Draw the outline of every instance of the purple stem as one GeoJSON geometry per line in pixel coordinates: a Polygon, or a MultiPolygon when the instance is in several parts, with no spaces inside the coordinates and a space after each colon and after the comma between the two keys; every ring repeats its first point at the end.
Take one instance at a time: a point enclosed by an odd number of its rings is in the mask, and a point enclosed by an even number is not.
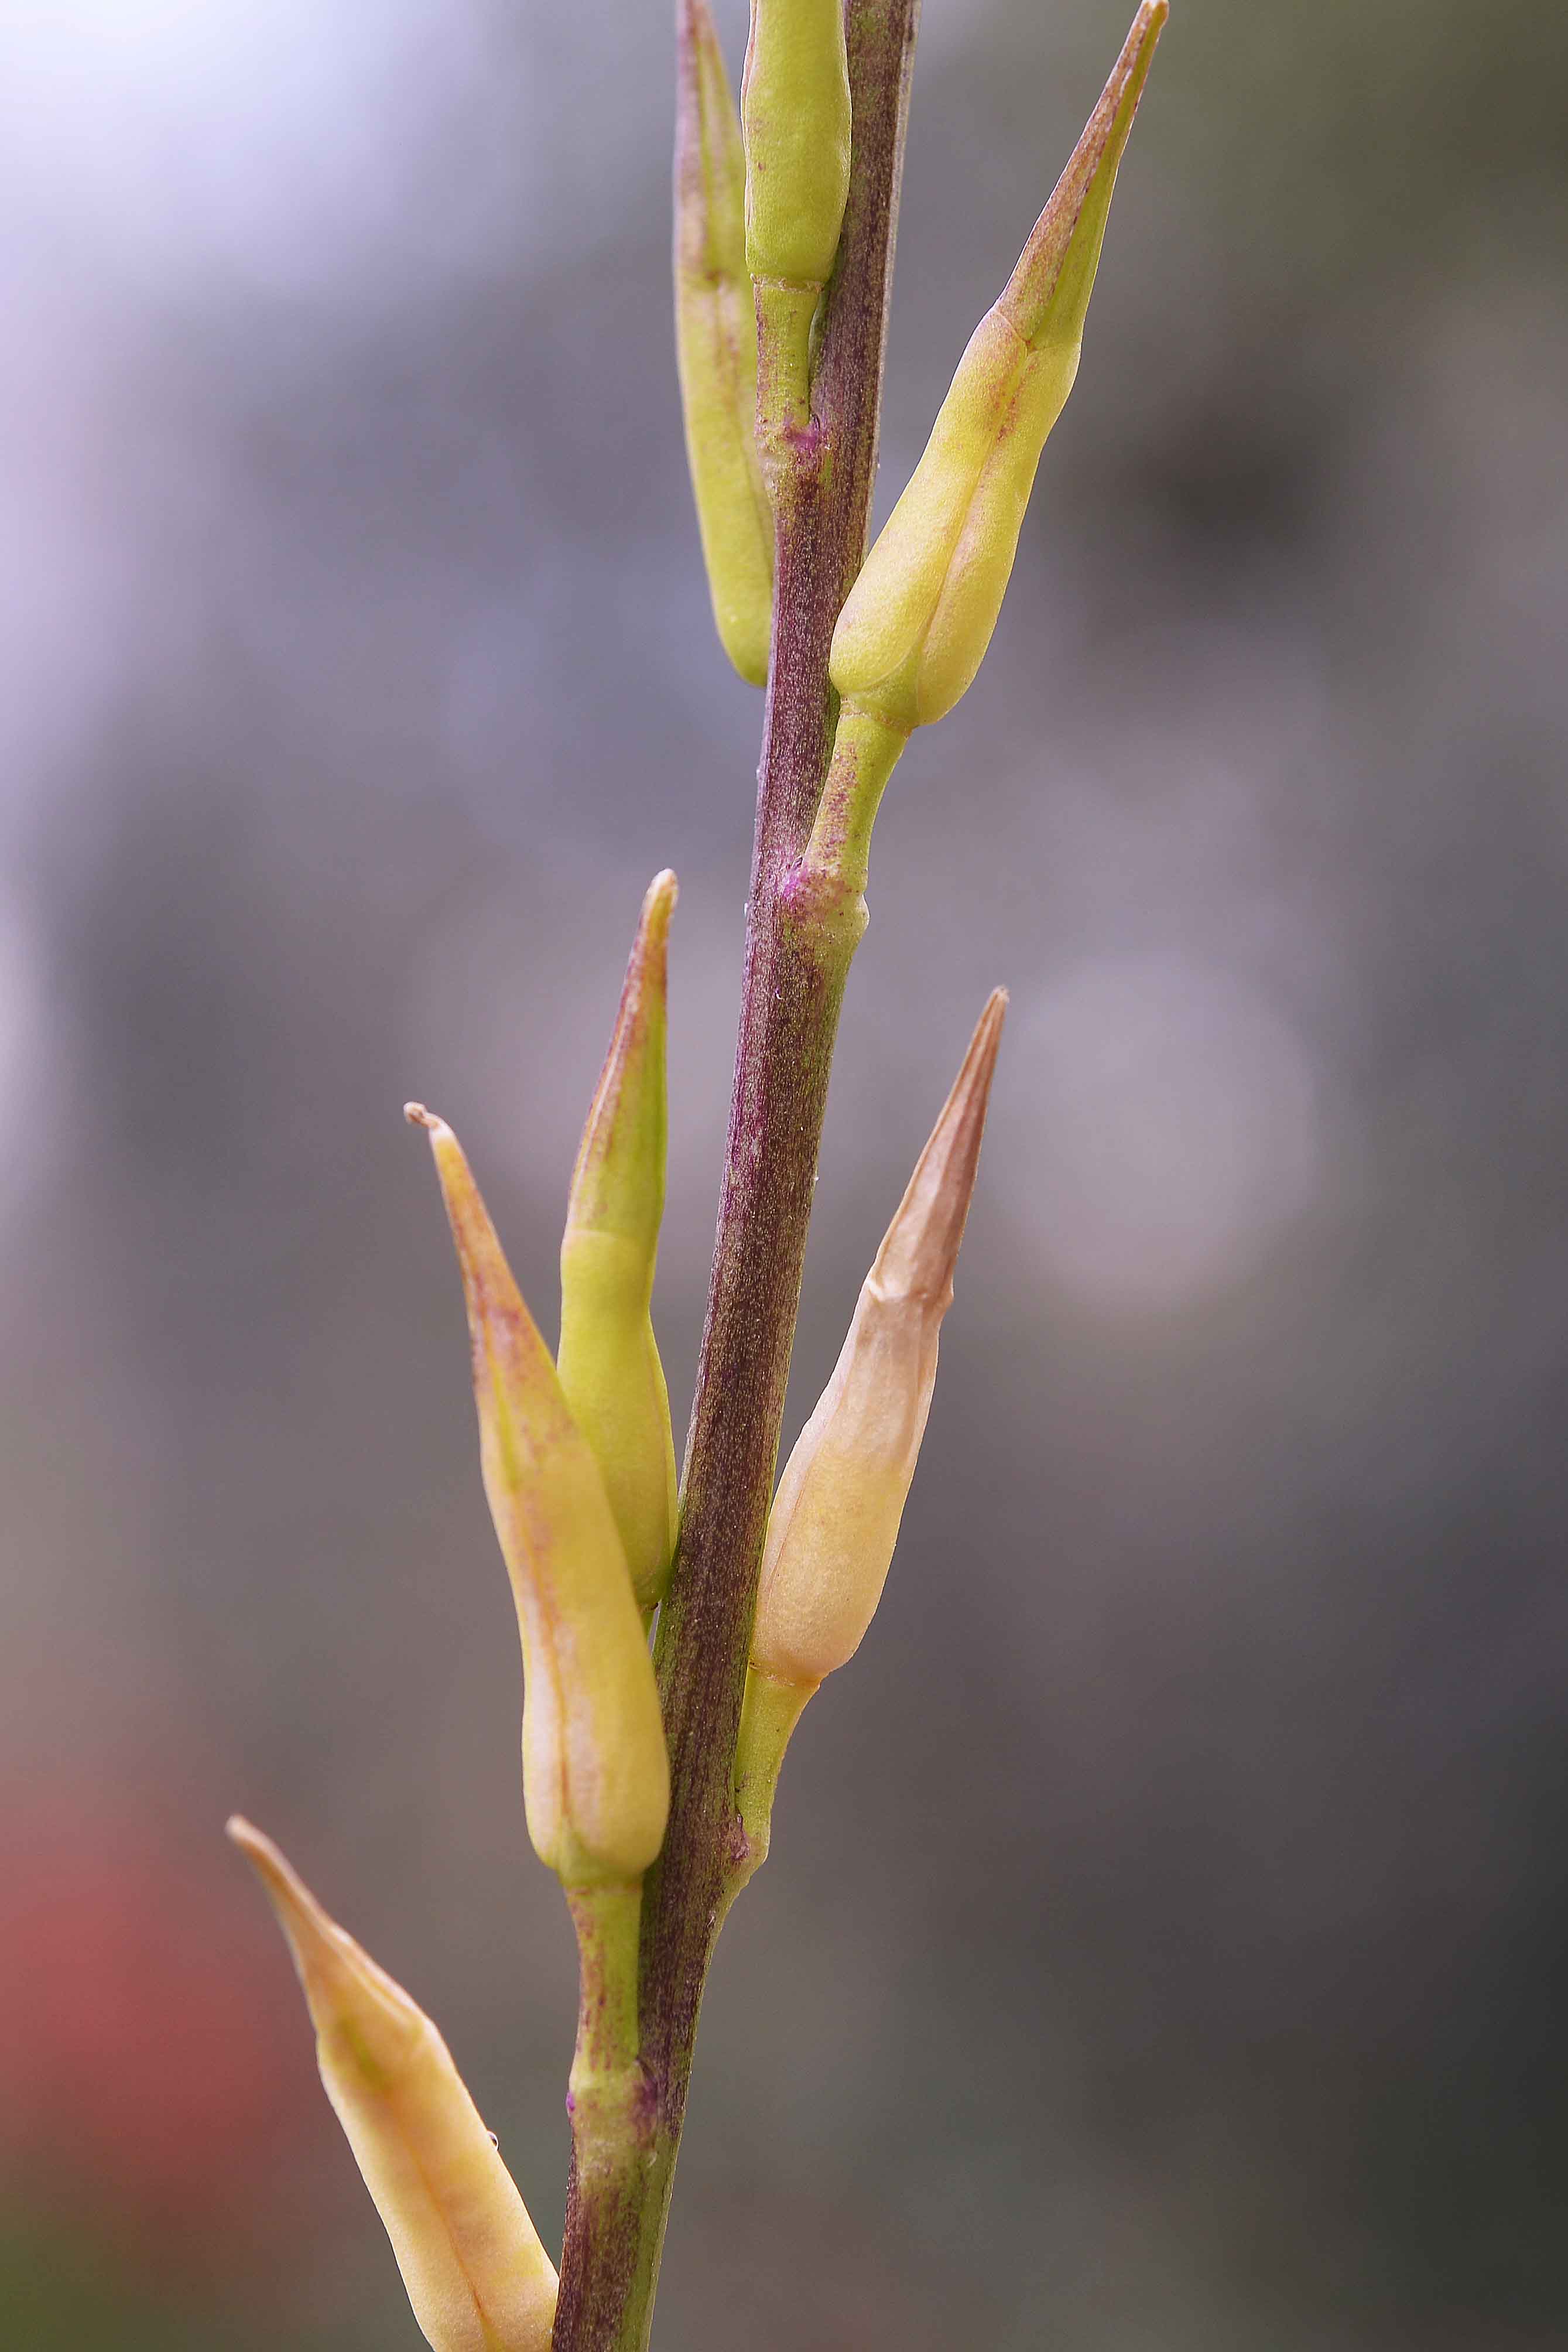
{"type": "Polygon", "coordinates": [[[687,1454],[675,1570],[661,1614],[656,1656],[672,1769],[672,1811],[664,1852],[644,1883],[639,2006],[652,2143],[635,2175],[591,2195],[571,2181],[553,2352],[642,2352],[647,2336],[702,1992],[738,1839],[732,1772],[757,1581],[772,1486],[832,1051],[847,968],[860,929],[792,903],[789,884],[807,841],[831,751],[835,709],[827,667],[833,624],[863,560],[876,455],[883,346],[918,0],[847,0],[846,23],[853,110],[852,175],[837,271],[827,299],[809,428],[798,437],[779,504],[775,608],[732,1107],[709,1298],[687,1454]]]}

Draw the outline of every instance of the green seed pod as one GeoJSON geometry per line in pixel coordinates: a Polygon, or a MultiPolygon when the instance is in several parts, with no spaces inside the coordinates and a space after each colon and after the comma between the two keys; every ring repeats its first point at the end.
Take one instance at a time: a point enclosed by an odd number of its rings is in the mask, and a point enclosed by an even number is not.
{"type": "Polygon", "coordinates": [[[485,1486],[517,1605],[524,1657],[523,1774],[529,1833],[539,1857],[570,1887],[639,1878],[662,1845],[668,1808],[668,1764],[652,1664],[622,1545],[598,1463],[571,1414],[548,1350],[520,1296],[465,1159],[451,1129],[417,1104],[406,1115],[428,1130],[455,1244],[468,1314],[485,1486]]]}
{"type": "Polygon", "coordinates": [[[944,717],[971,684],[990,640],[1015,557],[1019,536],[1044,442],[1069,396],[1076,374],[1084,321],[1117,172],[1167,8],[1167,0],[1145,0],[1104,91],[1004,291],[970,340],[919,465],[873,550],[840,616],[832,643],[831,677],[841,698],[862,703],[904,730],[944,717]]]}
{"type": "Polygon", "coordinates": [[[688,458],[716,624],[726,652],[740,676],[757,686],[767,682],[772,598],[773,525],[756,443],[757,326],[745,247],[746,163],[737,118],[707,0],[681,0],[677,24],[677,107],[674,186],[674,268],[677,354],[688,458]]]}
{"type": "MultiPolygon", "coordinates": [[[[999,989],[988,1000],[949,1097],[865,1280],[838,1364],[783,1473],[769,1518],[749,1656],[756,1685],[747,1714],[788,1737],[787,1691],[809,1693],[853,1654],[870,1624],[886,1578],[927,1417],[936,1371],[939,1327],[952,1297],[952,1276],[974,1186],[988,1097],[1007,1001],[999,989]]],[[[742,1753],[737,1771],[743,1790],[752,1760],[742,1753]]]]}
{"type": "Polygon", "coordinates": [[[418,2324],[434,2352],[549,2352],[557,2297],[557,2275],[514,2183],[433,2021],[322,1908],[271,1841],[236,1816],[227,1832],[256,1869],[291,1948],[317,2036],[320,2075],[392,2242],[418,2324]]]}
{"type": "Polygon", "coordinates": [[[558,1368],[564,1397],[600,1465],[640,1608],[646,1617],[661,1598],[671,1570],[675,1531],[676,1475],[668,1397],[650,1313],[664,1190],[666,1139],[666,936],[677,893],[674,873],[656,876],[645,897],[612,1039],[576,1161],[561,1250],[561,1325],[558,1368]]]}
{"type": "Polygon", "coordinates": [[[746,257],[751,277],[821,289],[832,272],[848,192],[851,147],[851,100],[841,0],[752,0],[749,35],[742,80],[741,109],[746,162],[746,257]]]}
{"type": "Polygon", "coordinates": [[[750,30],[742,82],[741,109],[746,162],[746,257],[755,287],[758,341],[758,427],[765,480],[777,498],[785,448],[810,420],[810,332],[821,295],[834,266],[849,186],[852,110],[841,0],[752,0],[750,30]]]}

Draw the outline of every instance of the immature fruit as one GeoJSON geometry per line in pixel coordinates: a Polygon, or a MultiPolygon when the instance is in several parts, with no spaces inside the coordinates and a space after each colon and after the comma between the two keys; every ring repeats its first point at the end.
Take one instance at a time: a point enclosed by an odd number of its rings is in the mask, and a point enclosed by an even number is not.
{"type": "Polygon", "coordinates": [[[524,1655],[523,1774],[528,1823],[535,1849],[568,1886],[637,1879],[661,1849],[668,1810],[668,1764],[652,1665],[622,1543],[599,1466],[568,1405],[554,1364],[519,1293],[465,1156],[450,1128],[416,1104],[407,1115],[428,1130],[456,1247],[468,1316],[485,1486],[516,1603],[524,1655]]]}
{"type": "Polygon", "coordinates": [[[971,684],[989,644],[1015,558],[1019,537],[1044,443],[1069,397],[1078,368],[1083,326],[1118,167],[1167,9],[1167,0],[1144,0],[1110,80],[1001,297],[974,331],[919,463],[838,617],[830,668],[838,693],[905,731],[946,716],[971,684]]]}
{"type": "Polygon", "coordinates": [[[323,1909],[272,1842],[236,1815],[227,1832],[255,1868],[288,1941],[316,2032],[320,2075],[390,2238],[420,2327],[435,2352],[548,2352],[557,2297],[557,2276],[524,2204],[434,2025],[417,2005],[323,1909]]]}
{"type": "Polygon", "coordinates": [[[666,952],[669,921],[677,898],[675,877],[667,870],[655,877],[645,897],[612,1040],[575,1164],[560,1257],[562,1306],[558,1369],[566,1401],[600,1465],[640,1610],[648,1614],[663,1595],[672,1566],[675,1529],[676,1476],[668,1395],[650,1314],[664,1191],[666,1146],[666,952]]]}
{"type": "Polygon", "coordinates": [[[753,1669],[779,1682],[812,1689],[852,1655],[872,1622],[887,1574],[928,1413],[936,1372],[939,1328],[953,1295],[952,1277],[976,1178],[981,1138],[1007,1001],[999,989],[988,1000],[950,1095],[865,1280],[837,1367],[788,1461],[769,1517],[750,1653],[753,1669]]]}

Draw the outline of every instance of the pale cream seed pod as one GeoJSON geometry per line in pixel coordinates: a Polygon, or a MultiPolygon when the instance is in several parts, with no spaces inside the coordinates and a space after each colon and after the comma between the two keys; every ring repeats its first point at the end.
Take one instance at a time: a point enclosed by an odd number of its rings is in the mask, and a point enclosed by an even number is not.
{"type": "Polygon", "coordinates": [[[288,1941],[316,2032],[320,2076],[392,2243],[418,2323],[434,2352],[548,2352],[557,2298],[557,2275],[519,2194],[435,2026],[406,1992],[328,1915],[272,1842],[236,1815],[227,1833],[255,1868],[288,1941]]]}
{"type": "Polygon", "coordinates": [[[781,1476],[767,1533],[750,1655],[753,1673],[808,1692],[852,1656],[869,1626],[882,1594],[927,1418],[936,1370],[940,1324],[953,1296],[953,1274],[976,1178],[982,1133],[1007,1001],[1000,989],[988,1002],[949,1097],[867,1276],[839,1361],[781,1476]]]}

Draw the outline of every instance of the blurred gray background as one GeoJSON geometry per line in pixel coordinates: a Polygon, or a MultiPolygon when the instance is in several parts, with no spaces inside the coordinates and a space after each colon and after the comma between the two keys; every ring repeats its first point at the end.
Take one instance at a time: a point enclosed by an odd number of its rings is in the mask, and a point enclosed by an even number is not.
{"type": "MultiPolygon", "coordinates": [[[[813,1707],[786,1772],[772,1862],[727,1931],[710,1996],[656,2335],[664,2352],[1531,2352],[1568,2340],[1563,2104],[1568,1644],[1568,661],[1564,657],[1568,16],[1521,0],[1177,0],[1119,189],[1077,392],[1047,452],[1002,625],[969,698],[914,746],[887,797],[832,1099],[788,1434],[831,1365],[857,1284],[992,982],[1014,1003],[930,1433],[886,1601],[860,1657],[813,1707]]],[[[560,2226],[573,1960],[562,1903],[522,1833],[512,1614],[478,1491],[457,1289],[427,1155],[399,1118],[417,1093],[457,1123],[546,1324],[565,1186],[644,882],[674,864],[673,1166],[657,1313],[680,1426],[700,1328],[729,1065],[760,699],[729,675],[712,635],[681,449],[668,299],[669,9],[521,0],[10,0],[0,19],[4,695],[0,697],[0,1244],[7,1342],[0,1366],[0,2335],[8,2347],[379,2352],[417,2341],[384,2241],[316,2086],[304,2019],[276,1933],[218,1831],[243,1805],[443,2024],[548,2238],[560,2226]]],[[[1007,273],[1125,30],[1114,0],[926,0],[895,286],[879,512],[906,479],[963,341],[1007,273]]]]}

